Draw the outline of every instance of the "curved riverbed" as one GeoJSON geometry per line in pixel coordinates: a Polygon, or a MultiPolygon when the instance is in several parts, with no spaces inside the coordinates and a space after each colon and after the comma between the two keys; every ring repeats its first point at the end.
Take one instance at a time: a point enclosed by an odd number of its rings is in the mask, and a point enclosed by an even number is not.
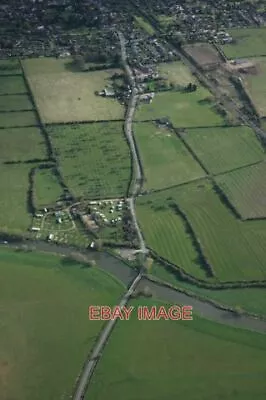
{"type": "MultiPolygon", "coordinates": [[[[179,305],[183,304],[192,306],[195,313],[201,317],[232,326],[264,333],[266,333],[266,321],[254,318],[250,316],[244,315],[239,316],[232,312],[218,308],[209,303],[189,295],[151,281],[144,277],[140,281],[138,288],[143,288],[147,285],[151,290],[155,299],[161,300],[179,305]]],[[[87,250],[79,250],[66,246],[43,242],[28,241],[25,243],[9,243],[8,247],[13,248],[21,247],[26,244],[29,249],[63,255],[67,256],[74,252],[79,252],[85,255],[88,260],[95,260],[97,264],[100,268],[118,279],[128,287],[139,273],[130,267],[121,260],[105,252],[95,252],[87,250]]],[[[7,246],[2,244],[1,247],[7,246]]]]}

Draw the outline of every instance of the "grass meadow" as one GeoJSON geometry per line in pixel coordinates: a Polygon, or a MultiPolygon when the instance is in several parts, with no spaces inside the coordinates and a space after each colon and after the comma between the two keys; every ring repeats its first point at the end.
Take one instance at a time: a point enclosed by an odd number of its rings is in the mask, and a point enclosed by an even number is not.
{"type": "Polygon", "coordinates": [[[109,123],[102,123],[74,125],[61,125],[48,127],[48,131],[57,155],[61,172],[64,179],[71,192],[77,197],[81,196],[89,199],[122,196],[126,196],[131,174],[130,170],[131,160],[129,148],[123,133],[123,127],[121,122],[111,122],[109,123]]]}
{"type": "Polygon", "coordinates": [[[4,59],[0,60],[0,76],[5,75],[21,75],[22,73],[21,67],[19,61],[16,59],[12,59],[8,58],[10,59],[4,59]]]}
{"type": "Polygon", "coordinates": [[[266,39],[266,30],[265,26],[260,28],[239,28],[233,29],[229,31],[235,43],[227,44],[223,45],[222,48],[227,58],[234,59],[244,57],[250,57],[266,55],[265,41],[266,39]]]}
{"type": "Polygon", "coordinates": [[[200,279],[206,279],[206,274],[197,261],[198,255],[190,237],[186,230],[186,228],[183,220],[180,216],[175,214],[171,209],[166,206],[167,202],[167,198],[161,195],[153,195],[142,197],[137,199],[137,215],[145,240],[147,246],[153,250],[159,255],[176,265],[181,267],[190,274],[200,279]]]}
{"type": "Polygon", "coordinates": [[[163,118],[168,118],[175,127],[193,127],[210,126],[223,125],[224,121],[220,115],[212,108],[212,105],[202,100],[209,98],[210,94],[205,88],[199,87],[196,91],[191,93],[175,92],[171,91],[162,93],[157,93],[151,104],[143,103],[139,103],[135,116],[135,121],[140,121],[153,120],[163,118]]]}
{"type": "Polygon", "coordinates": [[[33,106],[28,95],[26,94],[19,94],[21,95],[16,95],[0,96],[0,112],[13,111],[25,111],[32,110],[33,106]]]}
{"type": "Polygon", "coordinates": [[[27,205],[27,196],[29,184],[29,173],[33,165],[27,165],[1,165],[0,184],[1,189],[0,206],[1,211],[0,216],[0,224],[2,232],[23,233],[29,228],[31,221],[27,205]]]}
{"type": "MultiPolygon", "coordinates": [[[[257,72],[254,74],[248,74],[242,75],[242,80],[247,91],[256,109],[259,116],[264,118],[266,115],[266,75],[266,57],[258,57],[251,60],[255,63],[257,72]]],[[[266,50],[265,53],[266,56],[266,50]]],[[[266,39],[266,34],[265,37],[266,39]]]]}
{"type": "Polygon", "coordinates": [[[161,189],[202,177],[206,174],[174,132],[166,128],[162,128],[151,122],[147,123],[135,123],[134,128],[135,136],[143,165],[145,178],[145,183],[144,188],[148,190],[161,189]]]}
{"type": "Polygon", "coordinates": [[[24,80],[22,76],[1,76],[0,74],[0,95],[4,95],[26,93],[27,91],[24,80]]]}
{"type": "MultiPolygon", "coordinates": [[[[229,327],[194,316],[193,321],[138,321],[133,311],[130,321],[119,321],[116,326],[94,375],[87,395],[86,400],[92,399],[96,400],[105,399],[113,400],[122,398],[128,400],[134,400],[138,398],[145,400],[169,400],[177,397],[193,400],[231,399],[238,400],[249,400],[254,396],[260,400],[265,399],[266,348],[265,335],[229,327]]],[[[134,307],[141,305],[153,306],[155,301],[139,300],[131,303],[134,307]]],[[[157,306],[164,304],[157,301],[157,306]]]]}
{"type": "Polygon", "coordinates": [[[191,73],[189,69],[182,62],[178,61],[175,62],[165,63],[158,64],[158,70],[159,74],[169,82],[175,85],[179,85],[186,86],[190,83],[196,83],[196,79],[191,73]]]}
{"type": "Polygon", "coordinates": [[[262,218],[266,218],[266,184],[265,179],[266,167],[265,162],[258,164],[227,173],[216,177],[217,182],[221,188],[225,193],[229,200],[239,212],[243,219],[262,218]]]}
{"type": "Polygon", "coordinates": [[[239,126],[235,127],[218,127],[194,129],[190,129],[183,134],[183,138],[200,160],[208,171],[213,174],[217,174],[257,162],[264,159],[264,152],[262,147],[251,128],[244,126],[239,126]]]}
{"type": "Polygon", "coordinates": [[[12,128],[0,129],[0,140],[1,144],[0,151],[0,158],[2,162],[11,161],[24,161],[32,159],[43,159],[47,157],[46,146],[44,139],[41,133],[39,128],[35,127],[29,127],[25,128],[12,128]]]}
{"type": "Polygon", "coordinates": [[[155,33],[155,31],[153,27],[146,21],[140,16],[134,16],[135,24],[137,26],[141,28],[147,33],[150,35],[154,35],[155,33]]]}
{"type": "Polygon", "coordinates": [[[76,379],[91,348],[103,324],[102,321],[88,321],[88,306],[92,304],[107,304],[114,305],[124,289],[122,285],[96,268],[87,268],[68,259],[50,255],[16,252],[1,248],[0,253],[0,266],[1,276],[0,287],[1,321],[0,340],[1,344],[0,353],[0,375],[1,379],[0,392],[0,399],[39,400],[56,400],[70,397],[72,393],[76,379]]]}
{"type": "Polygon", "coordinates": [[[172,221],[175,216],[174,212],[166,206],[168,199],[175,202],[186,215],[191,225],[205,255],[212,266],[217,280],[222,281],[259,280],[266,279],[265,257],[266,251],[266,221],[257,221],[248,224],[236,219],[230,211],[220,200],[210,183],[201,181],[201,183],[192,183],[182,187],[166,190],[162,192],[147,196],[140,201],[144,203],[145,210],[142,214],[138,211],[139,220],[146,238],[151,229],[147,221],[147,213],[146,209],[150,209],[153,225],[159,217],[158,213],[164,211],[163,219],[165,224],[165,229],[152,230],[154,236],[151,247],[160,255],[168,254],[166,258],[173,263],[177,263],[174,258],[179,256],[179,247],[174,244],[177,236],[175,223],[165,223],[167,214],[168,221],[172,221]]]}
{"type": "Polygon", "coordinates": [[[74,72],[69,65],[71,65],[70,61],[58,60],[51,58],[45,59],[28,59],[23,61],[23,66],[43,122],[49,123],[109,120],[123,119],[124,115],[124,107],[116,100],[95,95],[95,91],[100,91],[111,84],[110,78],[113,74],[122,71],[113,69],[101,71],[89,72],[74,72]]]}
{"type": "Polygon", "coordinates": [[[154,261],[150,272],[153,276],[178,288],[180,288],[200,296],[201,298],[210,299],[218,302],[223,305],[231,307],[237,307],[248,312],[260,315],[266,317],[266,303],[265,288],[253,288],[231,289],[227,289],[217,290],[201,288],[181,280],[172,272],[168,270],[162,265],[154,261]]]}
{"type": "Polygon", "coordinates": [[[53,169],[39,169],[35,171],[34,182],[34,192],[35,204],[37,208],[45,207],[50,205],[54,205],[63,193],[63,189],[59,183],[56,175],[53,169]]]}
{"type": "Polygon", "coordinates": [[[36,126],[38,123],[35,112],[33,111],[20,111],[22,112],[17,111],[19,112],[11,112],[1,113],[0,116],[0,128],[19,127],[36,126]]]}

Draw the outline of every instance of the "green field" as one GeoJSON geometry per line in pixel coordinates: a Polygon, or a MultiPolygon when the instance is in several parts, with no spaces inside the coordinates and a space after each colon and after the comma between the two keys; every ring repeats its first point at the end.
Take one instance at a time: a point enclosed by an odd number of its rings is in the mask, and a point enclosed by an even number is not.
{"type": "Polygon", "coordinates": [[[198,255],[194,247],[190,237],[186,231],[183,219],[178,215],[175,214],[168,206],[166,197],[160,194],[151,196],[138,198],[137,203],[137,215],[147,246],[169,261],[183,268],[185,271],[194,276],[201,279],[206,279],[206,274],[204,270],[197,261],[198,255]]]}
{"type": "Polygon", "coordinates": [[[239,126],[235,127],[207,128],[195,129],[196,130],[190,129],[182,135],[184,139],[206,168],[210,173],[217,174],[233,169],[257,162],[264,158],[264,153],[262,148],[251,128],[244,126],[239,126]]]}
{"type": "Polygon", "coordinates": [[[100,91],[111,84],[111,76],[116,72],[122,71],[113,69],[103,71],[87,72],[75,72],[68,66],[71,65],[70,60],[56,60],[52,58],[42,59],[29,59],[23,61],[24,68],[42,120],[47,123],[90,121],[123,119],[124,113],[124,108],[116,99],[106,98],[95,95],[95,91],[100,91]]]}
{"type": "Polygon", "coordinates": [[[19,61],[15,59],[7,59],[5,60],[0,60],[0,76],[3,75],[17,75],[22,74],[22,73],[19,61]]]}
{"type": "Polygon", "coordinates": [[[163,118],[168,118],[175,127],[193,127],[204,126],[223,125],[224,123],[222,117],[213,110],[211,104],[206,104],[206,102],[202,101],[210,96],[209,92],[204,88],[200,87],[194,92],[189,93],[177,92],[173,92],[171,91],[163,93],[157,93],[151,104],[139,103],[135,117],[135,121],[151,120],[163,118]]]}
{"type": "Polygon", "coordinates": [[[0,111],[2,112],[11,111],[32,110],[33,106],[28,95],[26,94],[23,94],[19,95],[14,95],[0,96],[0,111]]]}
{"type": "Polygon", "coordinates": [[[217,182],[228,198],[239,212],[243,219],[262,218],[266,217],[266,184],[265,180],[266,166],[264,162],[256,165],[248,167],[222,175],[216,178],[217,182]]]}
{"type": "Polygon", "coordinates": [[[141,27],[142,29],[150,35],[154,35],[155,33],[155,31],[153,27],[146,21],[140,16],[134,16],[134,20],[135,20],[137,26],[141,27]]]}
{"type": "Polygon", "coordinates": [[[143,215],[138,214],[145,237],[153,232],[155,238],[151,246],[160,256],[165,250],[162,243],[164,243],[169,255],[166,257],[171,261],[177,263],[173,257],[179,256],[181,246],[174,245],[177,235],[177,226],[171,222],[175,216],[174,212],[166,206],[168,198],[176,202],[181,209],[186,215],[200,243],[202,249],[209,262],[213,267],[216,277],[220,281],[255,280],[266,279],[265,257],[266,243],[266,221],[257,221],[250,223],[245,223],[237,220],[220,200],[209,183],[192,183],[182,187],[147,196],[139,201],[146,203],[143,215]],[[162,211],[164,211],[162,218],[164,230],[151,228],[150,219],[154,225],[162,211]],[[146,209],[150,209],[150,215],[148,216],[146,209]],[[169,222],[165,224],[166,218],[169,222]],[[167,208],[162,210],[159,208],[167,208]]]}
{"type": "Polygon", "coordinates": [[[123,133],[122,123],[116,122],[110,123],[102,123],[75,125],[70,125],[52,126],[48,127],[48,132],[50,136],[58,158],[61,172],[65,182],[73,194],[78,197],[82,196],[90,199],[108,197],[125,196],[127,191],[130,179],[130,165],[131,161],[129,148],[123,133]]]}
{"type": "Polygon", "coordinates": [[[1,318],[0,341],[0,398],[18,400],[56,400],[69,398],[72,393],[76,379],[91,348],[103,324],[101,321],[89,321],[87,311],[90,304],[115,304],[123,290],[123,286],[96,268],[85,268],[81,265],[63,258],[45,254],[13,252],[3,248],[0,252],[0,269],[1,273],[0,290],[0,308],[1,318]]]}
{"type": "Polygon", "coordinates": [[[237,307],[248,312],[260,315],[266,317],[266,303],[265,288],[258,288],[228,289],[217,290],[201,288],[181,280],[173,273],[169,271],[162,265],[154,261],[150,273],[155,277],[176,287],[187,291],[204,298],[213,300],[223,305],[235,308],[237,307]]]}
{"type": "Polygon", "coordinates": [[[161,189],[199,178],[204,176],[205,174],[201,167],[194,159],[185,146],[175,133],[165,128],[161,128],[152,123],[135,123],[134,128],[135,136],[143,165],[145,178],[145,183],[144,187],[146,190],[161,189]]]}
{"type": "MultiPolygon", "coordinates": [[[[168,400],[178,398],[192,400],[211,400],[215,399],[242,400],[250,400],[253,396],[260,400],[264,400],[266,391],[265,375],[266,371],[266,348],[265,335],[232,328],[193,316],[193,321],[137,321],[136,314],[127,321],[122,321],[117,324],[94,375],[86,399],[100,400],[105,399],[114,400],[118,399],[133,400],[137,399],[146,400],[168,400]]],[[[154,306],[154,301],[132,301],[133,306],[143,305],[154,306]]]]}
{"type": "Polygon", "coordinates": [[[159,64],[158,67],[158,71],[160,75],[161,76],[171,83],[175,85],[179,85],[186,86],[190,83],[192,83],[196,82],[196,78],[192,75],[188,67],[187,67],[181,62],[179,61],[175,61],[177,62],[163,63],[159,64]]]}
{"type": "Polygon", "coordinates": [[[239,28],[233,29],[229,32],[233,39],[234,39],[235,43],[223,45],[222,48],[225,54],[229,59],[233,59],[243,57],[257,56],[266,55],[265,41],[266,39],[266,30],[265,26],[260,28],[239,28]]]}
{"type": "Polygon", "coordinates": [[[27,91],[24,81],[23,77],[21,76],[0,76],[0,95],[7,94],[15,94],[26,93],[27,91]]]}
{"type": "Polygon", "coordinates": [[[54,205],[63,193],[63,189],[59,183],[56,175],[53,169],[40,169],[36,170],[34,178],[34,196],[35,204],[36,208],[40,208],[45,207],[50,205],[54,205]]]}
{"type": "Polygon", "coordinates": [[[251,59],[251,61],[255,63],[256,69],[256,73],[242,74],[242,80],[247,91],[260,117],[266,117],[266,99],[265,101],[266,95],[266,57],[260,57],[251,59]]]}
{"type": "Polygon", "coordinates": [[[1,231],[17,233],[26,232],[30,225],[31,219],[28,213],[27,204],[27,195],[29,184],[29,180],[28,176],[33,164],[29,165],[1,165],[0,184],[1,189],[0,206],[1,213],[0,214],[0,223],[1,231]]]}
{"type": "Polygon", "coordinates": [[[23,111],[19,112],[11,112],[1,113],[0,116],[0,128],[19,127],[33,126],[38,124],[38,121],[37,121],[35,112],[31,111],[23,111]]]}
{"type": "Polygon", "coordinates": [[[0,158],[2,162],[9,161],[24,161],[32,159],[43,159],[47,157],[45,143],[39,128],[35,127],[30,127],[26,128],[14,128],[0,129],[0,139],[1,143],[0,152],[0,158]]]}

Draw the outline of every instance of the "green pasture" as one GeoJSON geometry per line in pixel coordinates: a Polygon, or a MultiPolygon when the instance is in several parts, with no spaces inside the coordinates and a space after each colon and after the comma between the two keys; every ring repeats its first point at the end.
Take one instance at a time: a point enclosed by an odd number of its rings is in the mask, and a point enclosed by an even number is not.
{"type": "Polygon", "coordinates": [[[0,76],[0,95],[7,94],[15,94],[26,93],[27,91],[24,80],[22,76],[0,76]]]}
{"type": "Polygon", "coordinates": [[[20,233],[26,232],[30,226],[31,220],[30,216],[28,212],[27,199],[29,184],[29,174],[30,170],[33,166],[33,164],[27,165],[1,165],[0,184],[1,189],[0,206],[1,213],[0,214],[0,221],[1,231],[7,232],[20,233]]]}
{"type": "Polygon", "coordinates": [[[33,106],[29,97],[27,94],[21,94],[19,95],[12,95],[0,96],[0,110],[1,112],[12,111],[17,111],[32,110],[33,106]]]}
{"type": "Polygon", "coordinates": [[[235,59],[243,57],[250,57],[266,55],[265,41],[266,39],[266,27],[262,27],[258,28],[236,28],[229,31],[235,43],[227,44],[223,45],[222,48],[226,56],[230,59],[235,59]]]}
{"type": "MultiPolygon", "coordinates": [[[[146,206],[144,216],[139,215],[138,211],[139,218],[145,237],[148,233],[150,228],[147,222],[143,224],[142,219],[148,218],[146,209],[150,210],[150,223],[157,220],[156,213],[164,211],[165,216],[162,218],[165,222],[168,213],[168,221],[172,221],[176,214],[167,205],[167,201],[174,202],[178,205],[185,214],[189,221],[200,244],[201,248],[214,270],[217,281],[224,281],[257,280],[266,279],[265,257],[266,251],[266,221],[256,221],[248,224],[236,219],[229,209],[221,201],[210,183],[202,181],[197,183],[192,183],[178,188],[166,190],[162,192],[146,196],[140,200],[146,206]]],[[[152,249],[156,251],[159,255],[163,255],[162,244],[164,240],[168,249],[173,248],[172,253],[179,253],[179,247],[173,245],[176,239],[176,225],[168,223],[165,223],[165,231],[158,229],[157,234],[157,239],[152,242],[152,249]]],[[[166,258],[175,263],[174,259],[168,255],[166,258]]]]}
{"type": "Polygon", "coordinates": [[[198,261],[198,255],[190,237],[186,230],[186,228],[183,220],[180,216],[175,214],[168,206],[168,199],[170,198],[160,194],[158,195],[151,195],[143,197],[137,199],[137,217],[144,235],[146,245],[153,250],[160,256],[180,267],[190,274],[200,279],[206,279],[206,273],[200,265],[198,261]]]}
{"type": "Polygon", "coordinates": [[[155,33],[155,31],[153,27],[146,21],[140,16],[134,16],[134,18],[136,25],[143,29],[144,31],[150,35],[154,35],[155,33]]]}
{"type": "Polygon", "coordinates": [[[196,79],[191,73],[188,67],[183,64],[183,63],[179,61],[174,61],[176,62],[165,63],[161,63],[158,65],[158,69],[159,75],[166,79],[171,83],[175,85],[187,86],[190,83],[196,83],[196,79]]]}
{"type": "Polygon", "coordinates": [[[257,162],[264,159],[264,152],[252,129],[246,126],[238,126],[236,127],[218,127],[194,129],[190,129],[181,135],[183,138],[193,151],[208,171],[213,174],[217,174],[257,162]]]}
{"type": "Polygon", "coordinates": [[[197,91],[189,93],[168,91],[170,92],[159,93],[155,94],[153,101],[149,104],[139,102],[135,116],[135,121],[156,120],[154,119],[168,118],[175,127],[189,127],[210,126],[223,125],[224,122],[221,116],[212,108],[212,104],[203,100],[210,97],[210,93],[204,88],[198,87],[197,91]]]}
{"type": "Polygon", "coordinates": [[[0,116],[0,128],[19,127],[24,127],[37,125],[38,123],[35,112],[33,111],[20,111],[22,112],[17,111],[19,112],[11,112],[1,113],[0,116]]]}
{"type": "Polygon", "coordinates": [[[0,140],[1,144],[0,151],[0,158],[2,162],[11,161],[26,161],[32,159],[43,159],[47,157],[46,146],[44,139],[41,133],[39,128],[34,127],[22,128],[12,128],[0,129],[0,140]]]}
{"type": "MultiPolygon", "coordinates": [[[[255,63],[256,73],[252,74],[253,73],[242,75],[242,80],[247,91],[260,117],[266,117],[266,57],[257,57],[250,60],[255,63]]],[[[265,37],[266,39],[266,34],[265,37]]]]}
{"type": "Polygon", "coordinates": [[[34,196],[37,209],[38,208],[46,207],[50,205],[54,205],[63,193],[63,190],[53,169],[39,169],[35,171],[34,180],[34,196]]]}
{"type": "MultiPolygon", "coordinates": [[[[266,348],[265,335],[237,329],[199,318],[195,315],[192,321],[138,321],[133,310],[132,317],[127,321],[119,321],[116,326],[94,375],[87,395],[86,400],[92,399],[96,400],[105,399],[114,400],[118,399],[133,400],[140,398],[142,400],[170,400],[178,397],[191,400],[207,400],[220,399],[249,400],[254,396],[260,400],[265,399],[266,385],[265,381],[266,365],[266,348]]],[[[150,307],[154,304],[154,300],[138,300],[131,303],[135,308],[142,304],[150,307]]],[[[157,307],[164,303],[156,302],[157,307]]]]}
{"type": "Polygon", "coordinates": [[[1,60],[0,61],[0,76],[3,75],[18,75],[22,74],[22,73],[19,61],[16,59],[3,59],[1,60]]]}
{"type": "Polygon", "coordinates": [[[168,269],[162,265],[154,261],[150,272],[153,276],[178,288],[185,290],[204,299],[213,300],[223,305],[244,310],[248,312],[260,315],[266,317],[266,303],[265,288],[253,288],[231,289],[216,289],[218,290],[202,288],[184,281],[178,278],[174,271],[168,269]]]}
{"type": "Polygon", "coordinates": [[[266,184],[265,179],[266,167],[265,162],[244,168],[216,177],[217,182],[221,188],[225,193],[229,200],[239,212],[243,219],[262,218],[266,218],[266,184]]]}
{"type": "Polygon", "coordinates": [[[148,190],[160,189],[175,185],[199,178],[205,175],[205,173],[174,132],[166,128],[160,127],[153,123],[150,122],[146,123],[135,123],[134,128],[135,135],[140,155],[144,170],[145,180],[144,188],[148,190]]]}
{"type": "Polygon", "coordinates": [[[49,126],[48,132],[54,146],[62,175],[65,182],[74,196],[79,197],[81,196],[89,199],[122,196],[126,195],[130,179],[130,168],[131,160],[129,148],[123,133],[122,123],[116,122],[111,123],[100,123],[92,124],[49,126]]]}
{"type": "Polygon", "coordinates": [[[38,253],[29,253],[10,251],[6,249],[0,249],[0,270],[1,274],[0,289],[0,310],[1,318],[0,341],[0,367],[1,375],[0,395],[1,399],[28,400],[57,400],[71,396],[77,378],[103,324],[101,321],[88,321],[88,305],[115,304],[123,291],[123,286],[96,268],[89,268],[84,265],[73,262],[66,258],[38,253]]]}
{"type": "Polygon", "coordinates": [[[95,94],[112,85],[111,77],[117,72],[121,73],[121,70],[117,69],[104,70],[91,72],[81,72],[74,69],[70,60],[56,60],[52,58],[44,59],[27,59],[23,61],[23,66],[38,108],[42,120],[46,123],[54,123],[87,121],[114,120],[123,119],[124,115],[124,108],[115,98],[105,98],[95,94]]]}

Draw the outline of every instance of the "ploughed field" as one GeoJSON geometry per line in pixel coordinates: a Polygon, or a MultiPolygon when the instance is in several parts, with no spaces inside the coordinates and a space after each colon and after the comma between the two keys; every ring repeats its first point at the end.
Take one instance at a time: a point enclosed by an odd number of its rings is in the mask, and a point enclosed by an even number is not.
{"type": "MultiPolygon", "coordinates": [[[[266,349],[265,336],[263,335],[236,329],[201,319],[194,315],[193,321],[138,321],[134,312],[128,321],[119,321],[116,326],[93,377],[85,400],[92,399],[96,400],[105,399],[114,400],[120,397],[127,400],[173,399],[177,396],[191,400],[209,400],[223,398],[238,400],[249,400],[254,396],[261,400],[265,398],[266,349]]],[[[145,305],[152,306],[155,301],[137,300],[131,302],[131,306],[145,305]]],[[[163,304],[158,302],[157,306],[163,304]]]]}
{"type": "Polygon", "coordinates": [[[70,397],[73,393],[75,382],[81,370],[85,360],[97,337],[103,325],[103,321],[88,321],[88,307],[94,304],[114,306],[124,290],[123,286],[98,269],[79,264],[66,258],[36,253],[10,251],[6,249],[0,249],[0,271],[1,275],[0,288],[1,321],[0,340],[0,399],[27,400],[31,399],[42,400],[56,400],[63,398],[70,397]]]}

